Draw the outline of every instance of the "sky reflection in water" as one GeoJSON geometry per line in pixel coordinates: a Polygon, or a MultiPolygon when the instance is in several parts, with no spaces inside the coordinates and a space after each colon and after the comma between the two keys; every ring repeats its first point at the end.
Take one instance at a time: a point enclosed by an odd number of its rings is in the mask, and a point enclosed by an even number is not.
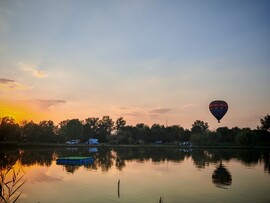
{"type": "Polygon", "coordinates": [[[240,202],[266,202],[270,200],[269,191],[270,182],[269,163],[269,151],[227,150],[194,150],[190,152],[177,149],[171,149],[155,148],[151,149],[139,148],[127,149],[129,148],[118,148],[114,149],[104,148],[98,148],[97,152],[90,152],[89,149],[78,149],[68,150],[64,149],[56,150],[26,150],[6,152],[1,152],[2,159],[1,167],[2,169],[15,161],[17,166],[21,165],[27,173],[27,181],[21,190],[23,194],[19,202],[159,202],[160,197],[166,202],[231,202],[235,201],[240,202]],[[85,166],[68,166],[56,165],[56,157],[73,156],[91,156],[95,158],[95,163],[85,166]],[[118,192],[118,180],[120,181],[118,192]]]}

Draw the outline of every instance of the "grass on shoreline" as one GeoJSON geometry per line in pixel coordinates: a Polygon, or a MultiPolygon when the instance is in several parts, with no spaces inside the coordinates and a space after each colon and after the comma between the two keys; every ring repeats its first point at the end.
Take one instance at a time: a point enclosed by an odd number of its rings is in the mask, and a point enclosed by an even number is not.
{"type": "Polygon", "coordinates": [[[227,143],[223,144],[223,143],[218,144],[206,145],[193,145],[192,147],[180,146],[177,144],[172,144],[168,143],[162,144],[157,144],[153,143],[147,144],[117,144],[101,143],[97,145],[81,144],[71,145],[63,143],[42,143],[22,142],[0,142],[1,149],[2,147],[13,148],[13,147],[20,148],[42,147],[46,148],[50,147],[51,148],[59,148],[64,147],[62,148],[77,147],[119,147],[140,148],[153,148],[151,147],[158,148],[187,148],[198,149],[207,148],[228,149],[270,149],[270,145],[256,146],[248,146],[232,145],[231,143],[227,143]]]}

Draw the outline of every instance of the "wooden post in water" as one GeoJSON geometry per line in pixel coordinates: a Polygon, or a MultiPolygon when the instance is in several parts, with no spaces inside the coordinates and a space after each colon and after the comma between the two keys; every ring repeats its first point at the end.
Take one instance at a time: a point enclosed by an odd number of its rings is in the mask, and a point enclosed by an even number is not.
{"type": "Polygon", "coordinates": [[[120,198],[120,178],[118,181],[118,198],[120,198]]]}

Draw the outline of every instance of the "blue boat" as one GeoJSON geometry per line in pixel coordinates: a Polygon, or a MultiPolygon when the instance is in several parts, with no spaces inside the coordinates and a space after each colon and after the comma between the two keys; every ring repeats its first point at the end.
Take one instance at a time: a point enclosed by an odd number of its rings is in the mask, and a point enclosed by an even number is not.
{"type": "Polygon", "coordinates": [[[62,157],[64,158],[60,158],[56,160],[56,164],[59,165],[84,165],[93,164],[94,162],[94,158],[90,157],[62,157]]]}

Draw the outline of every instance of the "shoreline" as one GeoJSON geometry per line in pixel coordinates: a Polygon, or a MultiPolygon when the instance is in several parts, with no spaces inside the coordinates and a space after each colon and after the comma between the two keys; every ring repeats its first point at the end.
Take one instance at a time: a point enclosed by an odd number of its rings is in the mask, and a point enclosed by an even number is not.
{"type": "Polygon", "coordinates": [[[34,148],[38,147],[45,148],[75,148],[96,147],[113,147],[134,148],[169,148],[190,149],[270,149],[270,146],[247,146],[227,145],[229,144],[223,145],[196,145],[189,147],[191,146],[181,146],[174,144],[153,144],[155,143],[149,144],[116,144],[102,143],[97,145],[83,144],[70,145],[62,143],[61,144],[55,143],[33,143],[25,142],[27,143],[17,142],[0,142],[0,145],[1,149],[4,148],[28,148],[26,147],[34,148]]]}

